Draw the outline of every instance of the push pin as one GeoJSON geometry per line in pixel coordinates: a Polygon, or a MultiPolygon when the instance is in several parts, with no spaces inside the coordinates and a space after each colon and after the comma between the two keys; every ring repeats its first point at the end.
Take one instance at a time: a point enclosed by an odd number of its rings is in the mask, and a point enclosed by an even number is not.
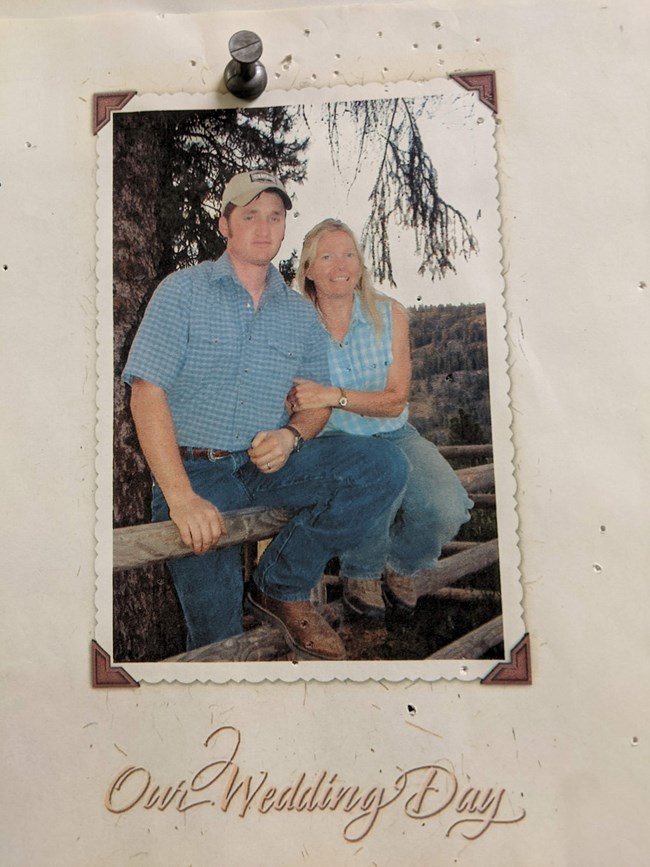
{"type": "Polygon", "coordinates": [[[258,35],[250,31],[243,30],[235,33],[229,40],[229,49],[232,59],[227,65],[224,72],[224,78],[227,89],[238,98],[249,100],[257,98],[265,89],[267,82],[267,75],[264,65],[259,62],[263,49],[262,42],[258,35]]]}

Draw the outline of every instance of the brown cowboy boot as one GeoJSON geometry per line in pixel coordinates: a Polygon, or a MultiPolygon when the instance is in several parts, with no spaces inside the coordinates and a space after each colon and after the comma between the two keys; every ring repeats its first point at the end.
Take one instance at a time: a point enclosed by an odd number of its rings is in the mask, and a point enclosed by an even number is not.
{"type": "Polygon", "coordinates": [[[334,660],[346,659],[345,647],[341,639],[309,601],[289,602],[270,598],[252,582],[248,595],[248,598],[253,607],[260,613],[263,619],[274,625],[279,625],[289,646],[302,655],[317,659],[334,660]]]}

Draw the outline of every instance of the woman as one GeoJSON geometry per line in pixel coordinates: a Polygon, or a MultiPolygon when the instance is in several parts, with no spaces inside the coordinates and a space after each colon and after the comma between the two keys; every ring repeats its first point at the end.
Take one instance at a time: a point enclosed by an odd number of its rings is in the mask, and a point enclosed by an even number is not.
{"type": "Polygon", "coordinates": [[[339,559],[344,583],[344,601],[355,612],[381,618],[385,612],[384,600],[405,611],[413,612],[418,598],[412,574],[435,564],[445,543],[454,538],[473,505],[451,468],[432,443],[420,436],[407,421],[411,370],[408,315],[400,303],[374,290],[359,247],[351,230],[339,220],[327,219],[316,226],[305,236],[297,277],[298,289],[314,304],[329,335],[329,359],[332,387],[298,379],[287,397],[295,410],[328,407],[334,408],[323,435],[346,434],[384,437],[400,447],[412,466],[403,499],[392,524],[390,538],[366,538],[339,559]]]}

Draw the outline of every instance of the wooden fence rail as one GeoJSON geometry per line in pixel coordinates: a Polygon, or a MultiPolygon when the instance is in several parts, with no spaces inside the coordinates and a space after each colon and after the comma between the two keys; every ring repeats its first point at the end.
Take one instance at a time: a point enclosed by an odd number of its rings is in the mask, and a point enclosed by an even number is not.
{"type": "MultiPolygon", "coordinates": [[[[183,543],[176,527],[171,521],[160,522],[115,529],[113,535],[113,571],[117,572],[188,555],[192,552],[183,543]]],[[[219,548],[267,539],[278,533],[294,513],[285,509],[262,507],[251,507],[223,514],[227,534],[221,537],[214,547],[219,548]]],[[[493,505],[495,495],[475,493],[494,489],[494,467],[490,464],[458,470],[457,474],[464,487],[472,496],[476,505],[493,505]]]]}
{"type": "Polygon", "coordinates": [[[488,651],[503,641],[503,621],[502,616],[498,616],[480,626],[453,642],[432,654],[427,658],[432,660],[453,659],[474,659],[479,658],[488,651]]]}
{"type": "Polygon", "coordinates": [[[455,458],[463,458],[492,457],[493,453],[493,448],[491,444],[476,444],[474,445],[459,445],[439,446],[438,450],[446,459],[455,458]]]}
{"type": "MultiPolygon", "coordinates": [[[[189,555],[191,551],[182,541],[175,524],[171,521],[160,522],[115,529],[113,536],[113,571],[116,572],[189,555]]],[[[223,513],[226,534],[221,537],[213,548],[220,548],[262,540],[277,534],[294,513],[289,510],[259,506],[223,513]]]]}

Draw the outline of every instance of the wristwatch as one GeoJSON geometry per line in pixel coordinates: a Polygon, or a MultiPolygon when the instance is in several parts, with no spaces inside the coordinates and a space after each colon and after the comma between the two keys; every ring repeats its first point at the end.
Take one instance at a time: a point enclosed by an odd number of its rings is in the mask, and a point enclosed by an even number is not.
{"type": "Polygon", "coordinates": [[[341,393],[341,394],[338,400],[338,406],[343,407],[347,406],[348,402],[348,398],[346,393],[343,388],[338,387],[341,393]]]}
{"type": "Polygon", "coordinates": [[[285,425],[285,428],[291,432],[294,436],[294,442],[292,452],[299,452],[304,444],[304,439],[302,435],[298,429],[291,425],[285,425]]]}

